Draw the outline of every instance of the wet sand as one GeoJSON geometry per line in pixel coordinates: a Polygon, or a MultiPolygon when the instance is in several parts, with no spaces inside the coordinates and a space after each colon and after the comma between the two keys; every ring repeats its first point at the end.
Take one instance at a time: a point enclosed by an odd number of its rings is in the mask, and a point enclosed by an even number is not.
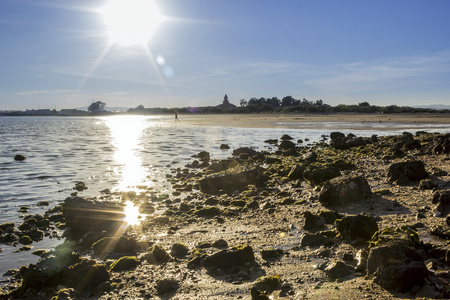
{"type": "Polygon", "coordinates": [[[372,129],[372,125],[376,125],[378,130],[388,130],[404,128],[410,128],[417,125],[450,124],[450,114],[441,113],[437,114],[367,114],[345,113],[333,113],[331,114],[231,114],[191,115],[179,115],[181,123],[198,126],[219,126],[240,127],[263,128],[290,128],[294,129],[301,128],[315,128],[324,127],[324,123],[329,123],[330,127],[337,129],[351,129],[356,127],[359,129],[372,129]],[[358,127],[357,123],[363,124],[358,127]]]}

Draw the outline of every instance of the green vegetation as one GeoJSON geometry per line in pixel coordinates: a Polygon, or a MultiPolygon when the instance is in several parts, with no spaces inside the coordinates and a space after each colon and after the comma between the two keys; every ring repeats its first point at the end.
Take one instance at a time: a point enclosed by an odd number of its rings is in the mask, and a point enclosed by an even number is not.
{"type": "Polygon", "coordinates": [[[388,105],[390,106],[380,106],[372,105],[367,102],[361,102],[356,105],[350,105],[342,104],[335,106],[327,105],[321,98],[320,100],[296,99],[291,96],[286,96],[281,99],[274,97],[268,98],[260,97],[262,98],[241,99],[238,107],[223,107],[219,106],[193,107],[165,108],[146,108],[142,105],[128,110],[128,114],[173,114],[176,110],[179,114],[196,113],[204,114],[225,113],[268,113],[272,112],[279,113],[381,113],[385,114],[394,113],[450,113],[449,109],[437,110],[429,108],[414,108],[406,106],[388,105]]]}

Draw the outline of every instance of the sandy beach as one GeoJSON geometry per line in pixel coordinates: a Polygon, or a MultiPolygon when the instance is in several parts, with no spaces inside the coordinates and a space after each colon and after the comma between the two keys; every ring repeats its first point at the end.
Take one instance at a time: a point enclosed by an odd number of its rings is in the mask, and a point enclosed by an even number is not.
{"type": "MultiPolygon", "coordinates": [[[[387,123],[381,130],[390,130],[394,127],[390,124],[400,123],[409,124],[406,128],[410,127],[413,124],[417,125],[430,124],[450,124],[450,114],[367,114],[345,113],[335,113],[331,114],[237,114],[222,114],[200,115],[180,115],[181,122],[193,125],[201,125],[239,127],[270,128],[314,128],[323,127],[324,122],[333,124],[336,129],[350,129],[354,127],[354,123],[365,123],[365,128],[370,129],[372,124],[387,123]]],[[[396,124],[395,128],[399,128],[396,124]]]]}

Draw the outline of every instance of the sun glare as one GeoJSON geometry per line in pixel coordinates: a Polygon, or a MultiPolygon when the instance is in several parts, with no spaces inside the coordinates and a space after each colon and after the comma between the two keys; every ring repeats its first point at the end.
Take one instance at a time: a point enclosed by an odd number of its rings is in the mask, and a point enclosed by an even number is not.
{"type": "Polygon", "coordinates": [[[110,129],[111,135],[115,148],[114,158],[116,167],[114,171],[121,175],[121,179],[116,188],[121,191],[133,191],[135,186],[146,184],[145,180],[147,171],[142,165],[142,161],[139,155],[140,142],[144,129],[149,125],[145,117],[141,118],[136,116],[118,116],[105,118],[106,124],[110,129]]]}
{"type": "Polygon", "coordinates": [[[140,221],[140,217],[139,208],[133,205],[135,204],[131,203],[133,202],[127,201],[124,209],[125,217],[124,221],[129,225],[134,226],[134,225],[138,225],[140,221]]]}
{"type": "Polygon", "coordinates": [[[151,0],[110,0],[108,4],[103,8],[102,12],[107,25],[110,38],[112,43],[120,43],[128,45],[135,44],[146,44],[151,38],[162,19],[162,18],[155,3],[151,0]]]}

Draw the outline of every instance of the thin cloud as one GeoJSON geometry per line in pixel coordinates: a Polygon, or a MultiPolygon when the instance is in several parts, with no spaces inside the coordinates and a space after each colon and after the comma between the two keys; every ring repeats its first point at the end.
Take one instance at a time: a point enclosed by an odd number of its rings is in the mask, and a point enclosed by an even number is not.
{"type": "Polygon", "coordinates": [[[67,94],[77,92],[74,90],[70,90],[60,89],[58,90],[39,90],[27,91],[23,91],[18,93],[19,96],[38,96],[36,95],[43,96],[49,96],[56,95],[67,94]]]}
{"type": "Polygon", "coordinates": [[[337,89],[350,92],[374,89],[382,89],[385,87],[391,87],[401,83],[408,78],[412,82],[420,81],[425,82],[431,77],[441,73],[450,72],[450,52],[443,52],[429,56],[412,56],[394,59],[387,61],[373,61],[352,63],[334,66],[326,73],[313,79],[307,80],[304,83],[315,88],[324,90],[337,89]]]}

